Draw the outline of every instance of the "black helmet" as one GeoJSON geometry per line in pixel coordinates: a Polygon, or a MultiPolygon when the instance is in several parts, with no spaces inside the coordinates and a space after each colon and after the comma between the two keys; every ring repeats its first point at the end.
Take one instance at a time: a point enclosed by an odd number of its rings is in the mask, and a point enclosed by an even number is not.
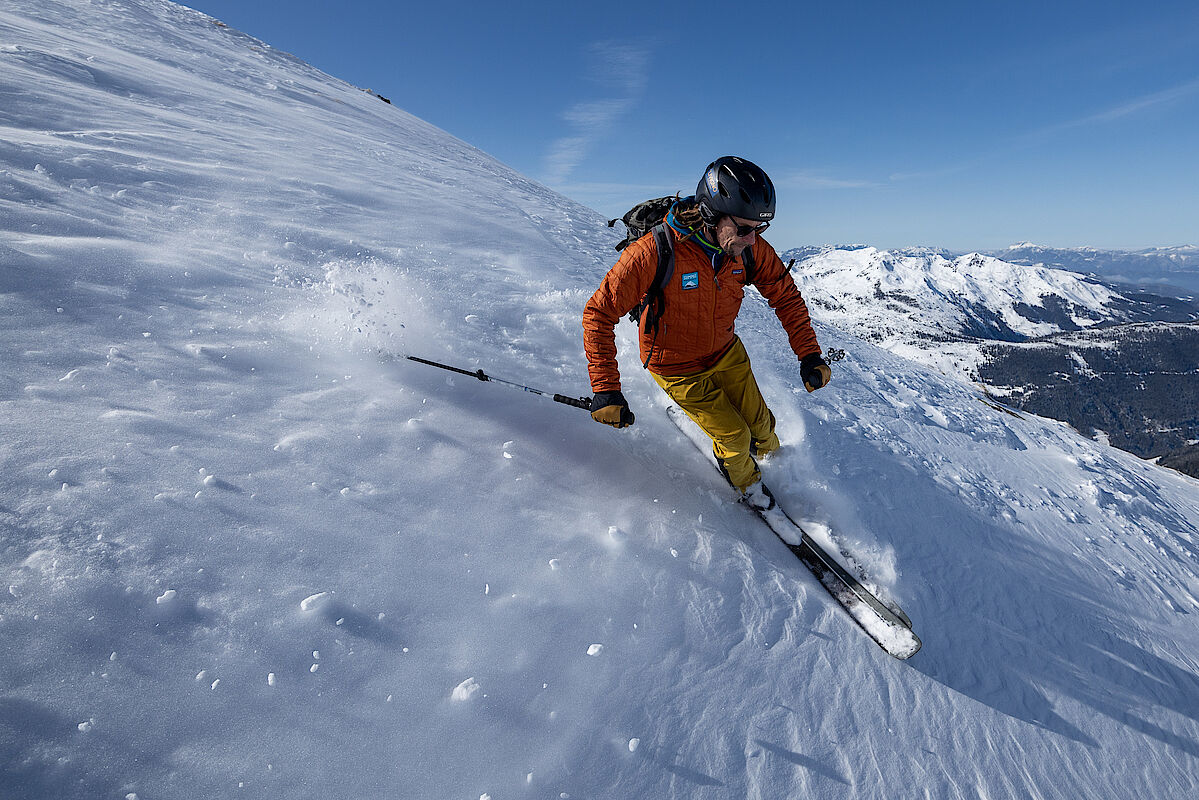
{"type": "Polygon", "coordinates": [[[711,226],[722,216],[732,216],[748,220],[771,221],[775,213],[775,191],[771,180],[761,168],[749,161],[733,156],[727,156],[717,159],[708,166],[697,188],[696,199],[706,222],[711,226]]]}

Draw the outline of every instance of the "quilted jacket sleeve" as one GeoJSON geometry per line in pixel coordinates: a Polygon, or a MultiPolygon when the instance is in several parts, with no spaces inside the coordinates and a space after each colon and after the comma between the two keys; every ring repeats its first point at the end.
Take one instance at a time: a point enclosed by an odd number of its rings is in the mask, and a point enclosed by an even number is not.
{"type": "Polygon", "coordinates": [[[769,305],[775,312],[788,336],[791,348],[800,360],[809,355],[821,353],[821,349],[812,326],[808,309],[790,273],[773,248],[766,242],[759,240],[754,249],[754,262],[757,266],[754,272],[753,283],[766,299],[769,305]]]}
{"type": "Polygon", "coordinates": [[[650,287],[657,269],[657,249],[652,235],[646,235],[627,247],[585,306],[582,319],[584,348],[593,392],[619,391],[621,387],[614,326],[640,302],[650,287]]]}

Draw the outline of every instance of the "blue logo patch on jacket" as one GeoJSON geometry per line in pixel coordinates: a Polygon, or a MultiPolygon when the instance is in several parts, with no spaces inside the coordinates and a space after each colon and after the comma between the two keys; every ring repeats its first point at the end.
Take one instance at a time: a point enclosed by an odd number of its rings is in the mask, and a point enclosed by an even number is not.
{"type": "Polygon", "coordinates": [[[698,288],[699,282],[699,272],[690,272],[682,275],[681,281],[682,289],[686,290],[698,288]]]}

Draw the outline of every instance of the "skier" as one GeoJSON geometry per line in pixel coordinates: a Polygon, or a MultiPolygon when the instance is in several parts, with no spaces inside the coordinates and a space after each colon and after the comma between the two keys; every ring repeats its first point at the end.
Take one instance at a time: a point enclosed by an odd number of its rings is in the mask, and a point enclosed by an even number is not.
{"type": "Polygon", "coordinates": [[[812,327],[807,307],[790,274],[771,245],[759,237],[775,216],[775,190],[767,174],[752,162],[728,155],[709,164],[693,196],[676,201],[665,217],[665,227],[673,246],[674,268],[668,283],[654,286],[659,273],[658,243],[651,232],[627,247],[586,305],[583,315],[584,341],[593,393],[591,412],[595,421],[623,429],[635,419],[621,390],[614,325],[640,303],[639,340],[641,359],[655,381],[712,440],[714,452],[729,482],[741,492],[743,501],[757,509],[770,509],[775,503],[762,484],[756,460],[779,448],[774,416],[761,396],[745,348],[733,330],[746,285],[754,284],[775,311],[800,362],[800,377],[809,393],[826,385],[832,377],[812,327]]]}

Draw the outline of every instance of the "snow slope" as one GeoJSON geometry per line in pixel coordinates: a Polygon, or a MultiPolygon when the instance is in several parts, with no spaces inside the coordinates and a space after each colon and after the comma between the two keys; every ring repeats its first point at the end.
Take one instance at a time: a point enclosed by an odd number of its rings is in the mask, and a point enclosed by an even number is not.
{"type": "MultiPolygon", "coordinates": [[[[734,504],[702,458],[668,421],[622,327],[626,390],[639,418],[629,431],[603,429],[578,410],[402,360],[414,353],[566,394],[587,393],[578,314],[615,254],[604,220],[415,118],[198,13],[158,0],[14,0],[0,10],[0,571],[0,797],[183,798],[983,797],[1190,796],[1199,782],[1198,483],[1078,436],[1063,425],[992,409],[964,385],[860,342],[827,389],[808,395],[771,312],[751,295],[739,323],[787,446],[766,471],[773,486],[820,537],[836,529],[915,621],[925,648],[907,663],[878,651],[756,520],[734,504]]],[[[845,347],[852,339],[817,314],[822,343],[845,347]]]]}

